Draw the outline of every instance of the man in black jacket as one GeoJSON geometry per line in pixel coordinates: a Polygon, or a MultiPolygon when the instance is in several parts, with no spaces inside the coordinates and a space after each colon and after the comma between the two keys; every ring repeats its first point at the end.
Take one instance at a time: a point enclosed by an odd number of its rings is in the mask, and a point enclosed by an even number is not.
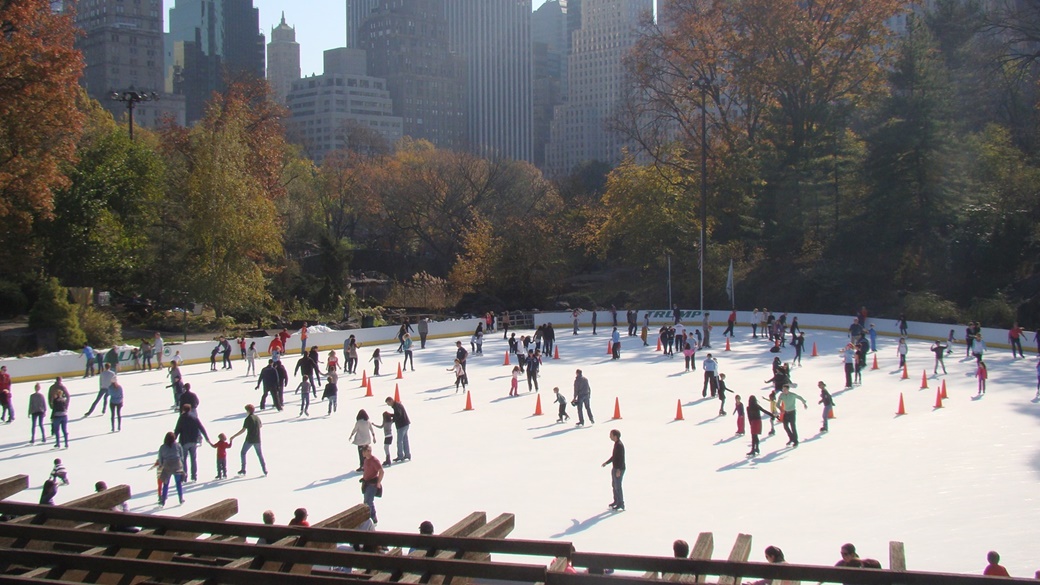
{"type": "Polygon", "coordinates": [[[190,458],[190,482],[195,482],[197,478],[197,447],[200,440],[200,434],[209,444],[210,440],[203,425],[190,404],[184,403],[181,407],[181,413],[174,430],[175,435],[178,439],[184,454],[185,464],[190,458]]]}
{"type": "Polygon", "coordinates": [[[612,465],[611,478],[611,482],[613,494],[613,501],[609,507],[615,510],[624,510],[625,508],[622,486],[623,477],[626,469],[625,454],[625,448],[621,440],[621,434],[619,430],[614,429],[609,432],[610,439],[614,442],[612,456],[601,465],[603,466],[612,465]]]}
{"type": "Polygon", "coordinates": [[[402,403],[393,399],[392,397],[387,397],[384,402],[393,409],[393,421],[397,431],[397,457],[392,461],[399,462],[411,459],[410,448],[408,441],[408,432],[410,425],[410,420],[402,403]]]}
{"type": "Polygon", "coordinates": [[[273,364],[273,360],[269,360],[268,365],[261,369],[255,389],[259,389],[262,383],[263,387],[263,393],[260,402],[260,410],[264,410],[267,397],[270,393],[274,406],[281,411],[281,404],[278,398],[281,382],[280,376],[273,364]]]}

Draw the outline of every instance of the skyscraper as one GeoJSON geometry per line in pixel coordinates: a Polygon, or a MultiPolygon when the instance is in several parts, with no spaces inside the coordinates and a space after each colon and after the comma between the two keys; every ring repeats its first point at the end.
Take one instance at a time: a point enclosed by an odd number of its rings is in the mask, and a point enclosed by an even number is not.
{"type": "Polygon", "coordinates": [[[394,114],[403,118],[405,136],[428,140],[441,149],[464,150],[469,146],[464,106],[465,90],[465,74],[463,62],[449,51],[444,0],[387,0],[358,27],[359,46],[367,52],[368,74],[385,79],[393,101],[394,114]]]}
{"type": "Polygon", "coordinates": [[[273,95],[278,102],[284,104],[286,96],[291,88],[293,82],[300,79],[301,75],[300,54],[300,45],[296,41],[296,35],[295,28],[287,25],[283,11],[280,25],[272,28],[270,41],[267,47],[267,76],[273,95]]]}
{"type": "MultiPolygon", "coordinates": [[[[118,119],[126,113],[126,104],[109,99],[112,92],[131,90],[160,93],[164,91],[161,0],[147,0],[133,4],[119,0],[80,0],[76,4],[76,24],[84,31],[75,44],[83,52],[85,65],[81,83],[91,97],[97,100],[118,119]]],[[[164,114],[170,113],[177,122],[183,123],[183,103],[167,96],[164,100],[144,102],[135,105],[135,124],[155,128],[164,114]]],[[[52,3],[52,8],[64,8],[69,2],[52,3]]]]}
{"type": "Polygon", "coordinates": [[[446,0],[450,48],[464,60],[466,77],[466,113],[470,150],[481,156],[529,161],[533,159],[533,124],[531,26],[532,0],[446,0]]]}
{"type": "Polygon", "coordinates": [[[532,14],[533,88],[533,163],[541,169],[545,164],[545,148],[550,139],[550,129],[555,107],[562,103],[565,93],[566,67],[570,36],[567,25],[568,11],[568,0],[547,0],[532,14]]]}
{"type": "Polygon", "coordinates": [[[581,11],[581,28],[572,34],[568,70],[568,81],[567,103],[556,108],[551,128],[551,141],[546,151],[548,173],[552,175],[561,175],[569,172],[579,163],[592,160],[614,163],[620,162],[624,143],[622,137],[606,128],[622,95],[625,71],[623,59],[634,46],[642,19],[653,11],[653,0],[583,0],[581,11]]]}
{"type": "Polygon", "coordinates": [[[167,90],[185,96],[187,122],[192,123],[201,118],[206,104],[213,92],[223,91],[227,81],[246,76],[263,78],[265,71],[265,38],[259,27],[259,11],[252,6],[252,0],[175,0],[175,5],[170,10],[170,30],[165,40],[167,90]]]}
{"type": "Polygon", "coordinates": [[[379,7],[382,0],[346,0],[346,38],[347,48],[360,48],[359,40],[359,30],[361,26],[374,11],[379,7]]]}

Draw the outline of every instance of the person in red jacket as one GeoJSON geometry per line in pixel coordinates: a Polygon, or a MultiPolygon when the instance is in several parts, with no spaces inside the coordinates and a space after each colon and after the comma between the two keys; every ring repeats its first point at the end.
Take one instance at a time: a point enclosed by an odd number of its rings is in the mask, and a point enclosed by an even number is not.
{"type": "Polygon", "coordinates": [[[279,336],[275,336],[270,343],[268,350],[273,357],[273,353],[277,351],[279,355],[284,354],[284,346],[279,336]]]}
{"type": "Polygon", "coordinates": [[[1000,558],[999,554],[995,551],[988,551],[987,558],[988,564],[984,570],[982,575],[993,576],[997,576],[1010,577],[1007,569],[999,564],[1000,558]]]}
{"type": "Polygon", "coordinates": [[[12,403],[12,384],[10,375],[8,374],[6,365],[0,368],[0,406],[3,409],[0,415],[0,420],[6,420],[6,422],[12,422],[14,419],[14,411],[12,403]]]}

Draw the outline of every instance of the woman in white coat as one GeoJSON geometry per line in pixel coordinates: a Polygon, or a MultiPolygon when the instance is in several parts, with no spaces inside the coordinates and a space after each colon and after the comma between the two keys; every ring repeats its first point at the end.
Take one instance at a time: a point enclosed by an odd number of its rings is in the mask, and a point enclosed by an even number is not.
{"type": "Polygon", "coordinates": [[[373,425],[369,419],[369,414],[362,408],[357,415],[355,425],[350,435],[350,442],[357,447],[359,459],[359,466],[355,471],[362,472],[365,458],[363,452],[364,447],[375,443],[375,430],[373,425]]]}

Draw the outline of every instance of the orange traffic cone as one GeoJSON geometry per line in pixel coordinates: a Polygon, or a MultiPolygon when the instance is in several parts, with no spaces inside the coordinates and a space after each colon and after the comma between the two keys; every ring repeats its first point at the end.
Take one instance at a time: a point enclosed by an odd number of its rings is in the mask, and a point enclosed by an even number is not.
{"type": "Polygon", "coordinates": [[[510,364],[510,355],[509,351],[506,351],[505,354],[503,364],[505,366],[509,366],[510,364]]]}
{"type": "Polygon", "coordinates": [[[615,403],[614,416],[613,414],[612,420],[618,420],[622,418],[621,416],[619,403],[619,399],[615,397],[615,403]]]}
{"type": "Polygon", "coordinates": [[[922,371],[922,376],[921,389],[926,389],[930,386],[928,386],[926,371],[922,371]]]}
{"type": "Polygon", "coordinates": [[[902,415],[907,415],[904,405],[903,393],[900,393],[900,396],[898,409],[896,414],[897,416],[902,415]]]}
{"type": "Polygon", "coordinates": [[[472,407],[471,395],[469,391],[467,391],[466,405],[465,406],[464,410],[466,411],[470,411],[474,410],[473,405],[472,407]]]}
{"type": "Polygon", "coordinates": [[[817,347],[816,342],[813,342],[811,357],[817,357],[818,355],[817,347]]]}
{"type": "Polygon", "coordinates": [[[607,351],[607,355],[611,355],[613,354],[612,349],[613,344],[612,341],[608,340],[607,351]]]}
{"type": "Polygon", "coordinates": [[[682,405],[681,400],[681,399],[677,400],[677,409],[675,419],[676,421],[680,421],[684,420],[682,409],[682,405]]]}
{"type": "Polygon", "coordinates": [[[937,389],[936,400],[936,402],[934,408],[938,409],[943,407],[942,400],[942,396],[941,389],[937,389]]]}
{"type": "Polygon", "coordinates": [[[398,362],[396,379],[403,379],[403,374],[402,367],[401,363],[399,363],[398,362]]]}
{"type": "Polygon", "coordinates": [[[782,423],[784,419],[784,409],[782,405],[781,406],[780,404],[779,409],[777,416],[777,422],[781,422],[782,423]]]}
{"type": "Polygon", "coordinates": [[[904,380],[909,378],[907,366],[906,366],[904,362],[903,368],[902,377],[900,378],[904,380]]]}
{"type": "Polygon", "coordinates": [[[534,416],[539,416],[543,415],[542,407],[540,398],[540,394],[538,394],[537,397],[536,402],[536,406],[534,414],[534,416]]]}
{"type": "Polygon", "coordinates": [[[396,402],[400,402],[400,399],[399,388],[397,384],[395,384],[395,388],[394,401],[396,402]]]}
{"type": "Polygon", "coordinates": [[[658,352],[662,351],[662,346],[660,336],[657,341],[657,345],[656,350],[658,352]]]}
{"type": "Polygon", "coordinates": [[[729,351],[731,350],[730,345],[730,338],[728,337],[726,337],[726,342],[724,351],[729,351]]]}
{"type": "Polygon", "coordinates": [[[554,346],[554,350],[553,359],[557,360],[560,359],[559,355],[558,346],[554,346]]]}
{"type": "Polygon", "coordinates": [[[879,368],[877,356],[877,355],[875,352],[873,359],[873,364],[871,369],[874,370],[880,369],[879,368]]]}
{"type": "Polygon", "coordinates": [[[366,392],[365,397],[372,397],[373,395],[372,386],[370,381],[369,380],[366,386],[366,392]]]}
{"type": "Polygon", "coordinates": [[[948,399],[946,384],[945,380],[942,380],[941,387],[941,394],[943,399],[948,399]]]}
{"type": "Polygon", "coordinates": [[[836,418],[835,412],[833,408],[834,407],[832,407],[829,413],[828,419],[832,419],[836,418]]]}
{"type": "Polygon", "coordinates": [[[367,371],[363,370],[363,374],[361,382],[361,386],[364,387],[368,385],[368,381],[367,377],[366,372],[367,371]]]}

